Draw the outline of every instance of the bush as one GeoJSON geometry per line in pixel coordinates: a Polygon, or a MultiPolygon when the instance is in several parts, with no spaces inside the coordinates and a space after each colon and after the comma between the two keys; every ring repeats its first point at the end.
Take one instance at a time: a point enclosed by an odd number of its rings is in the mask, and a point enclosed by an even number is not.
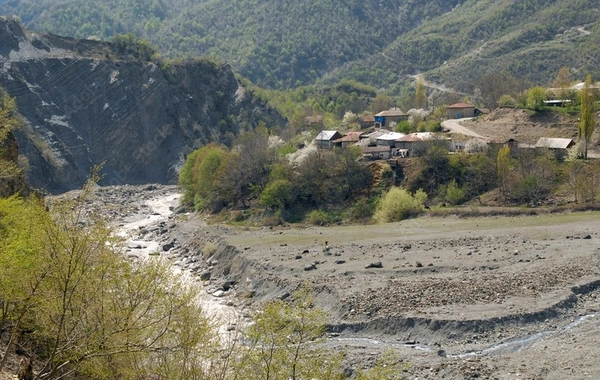
{"type": "Polygon", "coordinates": [[[266,207],[277,208],[281,209],[285,207],[287,203],[292,200],[292,185],[289,180],[283,179],[279,179],[272,182],[269,182],[261,194],[259,200],[260,204],[266,207]]]}
{"type": "Polygon", "coordinates": [[[532,174],[527,176],[516,184],[509,194],[509,198],[516,203],[525,203],[531,206],[535,206],[548,197],[551,191],[550,187],[545,179],[535,174],[532,174]]]}
{"type": "Polygon", "coordinates": [[[378,222],[386,222],[399,221],[419,214],[423,212],[425,203],[427,196],[425,192],[421,189],[417,190],[413,196],[407,190],[393,186],[383,197],[378,204],[374,217],[378,222]]]}
{"type": "Polygon", "coordinates": [[[452,205],[457,205],[464,202],[467,194],[465,190],[457,185],[456,181],[452,180],[449,184],[443,187],[443,199],[448,203],[452,205]]]}
{"type": "Polygon", "coordinates": [[[321,226],[326,225],[330,223],[332,219],[330,215],[326,212],[321,210],[314,210],[310,212],[309,212],[307,216],[306,217],[306,222],[312,225],[316,225],[321,226]]]}
{"type": "Polygon", "coordinates": [[[375,209],[375,205],[374,203],[364,199],[358,201],[349,209],[348,216],[349,219],[354,222],[364,222],[370,220],[373,216],[375,209]]]}
{"type": "Polygon", "coordinates": [[[508,95],[502,95],[497,102],[499,107],[515,108],[517,106],[517,102],[512,96],[508,95]]]}

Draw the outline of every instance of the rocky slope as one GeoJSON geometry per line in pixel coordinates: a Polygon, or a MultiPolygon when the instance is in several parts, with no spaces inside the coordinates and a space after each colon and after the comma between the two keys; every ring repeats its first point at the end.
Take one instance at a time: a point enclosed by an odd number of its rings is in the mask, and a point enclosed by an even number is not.
{"type": "Polygon", "coordinates": [[[229,66],[201,60],[169,64],[144,60],[138,56],[120,51],[111,43],[65,38],[50,34],[37,34],[23,29],[17,22],[0,18],[0,85],[17,100],[18,109],[27,121],[25,127],[16,134],[19,146],[29,165],[29,180],[32,185],[56,193],[80,187],[87,177],[92,166],[104,163],[102,184],[170,183],[176,179],[176,169],[190,151],[211,141],[228,142],[240,131],[264,122],[269,126],[281,126],[285,121],[255,98],[240,85],[229,66]]]}

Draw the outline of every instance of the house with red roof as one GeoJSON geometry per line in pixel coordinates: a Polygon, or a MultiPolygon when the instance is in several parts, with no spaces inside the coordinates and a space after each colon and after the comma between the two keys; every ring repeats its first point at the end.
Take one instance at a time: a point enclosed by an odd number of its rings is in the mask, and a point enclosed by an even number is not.
{"type": "Polygon", "coordinates": [[[457,103],[447,106],[447,115],[449,119],[456,119],[467,118],[476,116],[476,108],[474,105],[462,102],[457,103]]]}

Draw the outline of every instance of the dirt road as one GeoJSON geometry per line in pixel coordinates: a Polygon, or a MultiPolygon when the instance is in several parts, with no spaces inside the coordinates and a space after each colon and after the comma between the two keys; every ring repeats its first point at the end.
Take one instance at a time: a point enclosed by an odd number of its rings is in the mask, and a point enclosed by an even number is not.
{"type": "Polygon", "coordinates": [[[452,133],[460,134],[476,138],[479,138],[483,140],[487,140],[488,138],[481,135],[467,128],[461,124],[462,121],[471,120],[473,118],[465,118],[461,119],[452,119],[446,120],[441,123],[442,128],[444,128],[448,130],[452,133]]]}

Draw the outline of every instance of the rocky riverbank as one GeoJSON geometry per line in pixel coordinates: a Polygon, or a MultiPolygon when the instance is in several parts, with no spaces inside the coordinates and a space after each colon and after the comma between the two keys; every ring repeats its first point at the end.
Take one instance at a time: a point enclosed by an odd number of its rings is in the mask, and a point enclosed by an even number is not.
{"type": "Polygon", "coordinates": [[[544,378],[586,378],[600,374],[600,365],[593,360],[600,339],[594,332],[600,325],[598,314],[600,303],[600,215],[594,212],[525,217],[492,217],[475,219],[441,218],[421,218],[381,226],[238,228],[206,224],[202,216],[183,212],[178,208],[176,187],[149,185],[97,188],[87,202],[89,208],[98,210],[111,220],[127,239],[126,254],[138,259],[150,254],[170,260],[176,268],[204,285],[208,309],[224,311],[225,330],[233,330],[245,311],[265,300],[286,297],[295,289],[309,282],[318,304],[331,314],[327,346],[348,352],[347,369],[371,365],[384,350],[391,349],[412,365],[403,373],[406,378],[432,379],[445,378],[533,379],[544,378]]]}

